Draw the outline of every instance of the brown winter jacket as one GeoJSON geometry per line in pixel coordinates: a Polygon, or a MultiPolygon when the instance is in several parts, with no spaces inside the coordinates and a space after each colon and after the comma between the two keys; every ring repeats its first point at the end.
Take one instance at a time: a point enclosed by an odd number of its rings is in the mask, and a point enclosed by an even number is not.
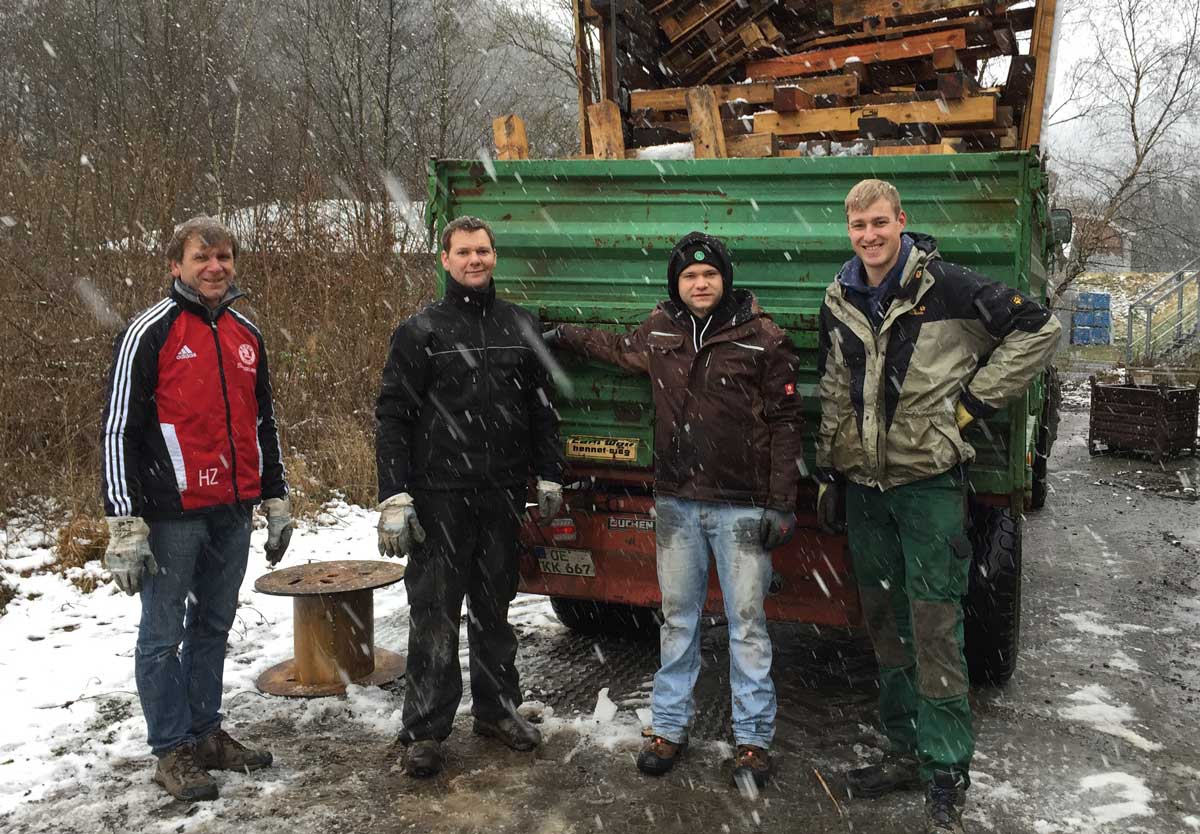
{"type": "Polygon", "coordinates": [[[704,322],[697,324],[686,308],[671,300],[661,302],[637,329],[624,335],[564,324],[558,331],[562,347],[650,376],[655,407],[655,488],[657,493],[690,499],[769,507],[789,512],[795,510],[802,436],[801,409],[795,386],[798,366],[793,346],[785,333],[760,309],[749,291],[732,289],[733,315],[723,323],[706,320],[715,332],[702,333],[704,322]]]}

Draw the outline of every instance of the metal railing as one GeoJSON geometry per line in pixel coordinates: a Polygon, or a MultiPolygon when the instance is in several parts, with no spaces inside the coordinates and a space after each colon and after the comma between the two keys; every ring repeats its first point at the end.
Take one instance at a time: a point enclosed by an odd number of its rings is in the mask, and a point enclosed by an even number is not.
{"type": "Polygon", "coordinates": [[[1200,256],[1132,301],[1126,317],[1126,365],[1152,365],[1179,346],[1200,340],[1200,256]]]}

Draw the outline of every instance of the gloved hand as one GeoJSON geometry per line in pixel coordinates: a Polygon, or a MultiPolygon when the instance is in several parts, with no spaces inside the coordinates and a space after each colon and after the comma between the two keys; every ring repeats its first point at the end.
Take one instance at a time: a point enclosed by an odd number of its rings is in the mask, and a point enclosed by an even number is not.
{"type": "Polygon", "coordinates": [[[536,485],[536,495],[539,514],[543,521],[552,519],[561,509],[563,502],[562,485],[554,482],[539,479],[536,485]]]}
{"type": "Polygon", "coordinates": [[[260,507],[267,517],[268,537],[265,547],[266,557],[269,565],[274,566],[280,562],[288,547],[294,526],[291,517],[290,497],[264,499],[260,507]]]}
{"type": "Polygon", "coordinates": [[[838,515],[838,506],[840,499],[841,488],[837,481],[824,481],[819,484],[816,508],[816,512],[818,523],[823,532],[834,535],[844,532],[844,525],[838,515]]]}
{"type": "Polygon", "coordinates": [[[559,325],[544,331],[541,335],[544,343],[549,347],[558,347],[561,343],[561,334],[559,325]]]}
{"type": "Polygon", "coordinates": [[[398,558],[410,555],[415,546],[424,542],[426,535],[419,521],[413,505],[413,498],[407,493],[399,493],[388,498],[379,505],[380,517],[378,528],[378,549],[380,554],[398,558]]]}
{"type": "Polygon", "coordinates": [[[142,517],[106,517],[110,538],[102,563],[109,572],[120,589],[131,596],[141,589],[143,570],[152,575],[158,573],[158,567],[148,542],[149,528],[142,517]]]}
{"type": "Polygon", "coordinates": [[[970,423],[974,420],[974,416],[965,408],[961,401],[956,403],[955,414],[957,425],[960,431],[962,430],[970,423]]]}
{"type": "Polygon", "coordinates": [[[760,540],[765,550],[771,551],[789,542],[793,537],[796,527],[796,521],[794,513],[767,508],[764,512],[759,524],[759,532],[760,540]]]}

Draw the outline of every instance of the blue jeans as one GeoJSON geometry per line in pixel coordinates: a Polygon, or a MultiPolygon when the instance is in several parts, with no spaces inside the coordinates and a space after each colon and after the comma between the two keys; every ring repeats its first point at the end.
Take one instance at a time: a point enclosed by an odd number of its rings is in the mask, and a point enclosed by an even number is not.
{"type": "Polygon", "coordinates": [[[135,678],[153,753],[160,757],[182,743],[196,741],[220,726],[223,671],[228,633],[236,613],[238,594],[247,565],[251,528],[251,509],[232,504],[204,514],[181,518],[150,521],[149,543],[160,571],[155,575],[144,574],[141,594],[142,612],[135,656],[135,678]]]}
{"type": "Polygon", "coordinates": [[[663,602],[660,635],[660,668],[655,676],[652,700],[653,733],[677,744],[686,738],[695,709],[693,691],[700,669],[700,618],[707,594],[710,549],[714,557],[728,624],[734,742],[768,748],[775,732],[776,696],[770,673],[772,650],[763,604],[772,574],[770,554],[762,548],[758,532],[763,508],[656,496],[657,573],[663,602]]]}

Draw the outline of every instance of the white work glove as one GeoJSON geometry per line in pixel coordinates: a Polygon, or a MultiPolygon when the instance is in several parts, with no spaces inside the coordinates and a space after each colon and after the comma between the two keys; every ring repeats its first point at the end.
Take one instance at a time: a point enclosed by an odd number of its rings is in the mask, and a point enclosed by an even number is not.
{"type": "Polygon", "coordinates": [[[412,497],[407,493],[399,493],[388,498],[379,505],[380,517],[378,528],[378,549],[380,554],[398,558],[411,554],[415,545],[424,543],[426,535],[417,517],[412,497]]]}
{"type": "Polygon", "coordinates": [[[120,589],[131,596],[141,589],[143,570],[152,575],[159,571],[148,541],[150,529],[141,517],[120,516],[106,518],[109,529],[109,543],[103,558],[103,565],[112,575],[114,580],[120,589]]]}
{"type": "Polygon", "coordinates": [[[562,485],[555,482],[538,479],[536,486],[536,496],[539,513],[542,520],[547,521],[553,518],[561,509],[563,502],[562,485]]]}
{"type": "Polygon", "coordinates": [[[268,535],[265,550],[267,561],[270,566],[275,566],[281,561],[288,547],[294,526],[291,517],[290,497],[264,499],[260,506],[267,519],[268,535]]]}

